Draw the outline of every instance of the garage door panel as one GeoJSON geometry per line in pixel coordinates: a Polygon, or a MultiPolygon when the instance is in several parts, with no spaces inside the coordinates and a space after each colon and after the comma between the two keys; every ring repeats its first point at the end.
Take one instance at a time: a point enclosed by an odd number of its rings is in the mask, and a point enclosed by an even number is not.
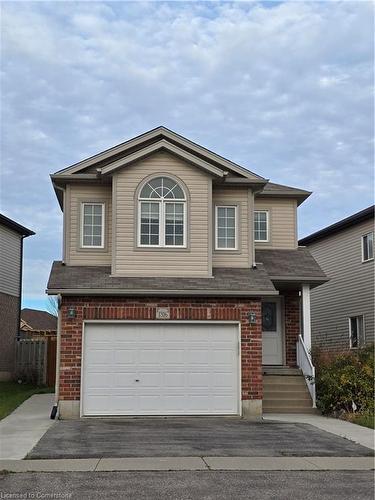
{"type": "Polygon", "coordinates": [[[222,325],[207,323],[203,324],[169,323],[141,323],[137,324],[115,323],[86,324],[85,331],[83,363],[82,400],[83,414],[89,416],[112,415],[187,415],[214,414],[238,414],[239,389],[238,326],[231,324],[222,325]]]}

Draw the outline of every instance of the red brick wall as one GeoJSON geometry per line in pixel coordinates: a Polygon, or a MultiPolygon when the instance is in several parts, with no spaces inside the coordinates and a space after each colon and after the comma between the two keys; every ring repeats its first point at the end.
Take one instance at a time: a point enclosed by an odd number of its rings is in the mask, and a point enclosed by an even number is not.
{"type": "Polygon", "coordinates": [[[284,313],[285,321],[285,331],[286,353],[286,364],[290,367],[296,367],[297,363],[296,354],[296,345],[300,331],[300,299],[298,291],[284,294],[284,299],[285,309],[284,313]]]}
{"type": "Polygon", "coordinates": [[[261,326],[261,304],[260,299],[194,299],[172,298],[168,299],[152,298],[140,298],[136,299],[109,297],[63,297],[61,312],[62,317],[60,379],[60,400],[80,400],[82,320],[89,319],[122,320],[148,320],[155,319],[156,307],[170,307],[170,320],[232,320],[241,322],[241,365],[242,387],[242,400],[257,400],[262,399],[262,349],[261,326]],[[249,325],[248,318],[248,311],[255,312],[257,321],[255,325],[249,325]],[[76,318],[68,318],[68,311],[69,307],[74,307],[76,312],[76,318]]]}

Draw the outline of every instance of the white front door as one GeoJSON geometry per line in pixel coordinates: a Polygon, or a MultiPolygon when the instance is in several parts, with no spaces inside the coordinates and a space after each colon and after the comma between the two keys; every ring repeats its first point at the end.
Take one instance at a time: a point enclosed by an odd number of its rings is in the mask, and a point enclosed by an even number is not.
{"type": "Polygon", "coordinates": [[[283,333],[281,317],[281,300],[278,298],[269,298],[262,301],[262,361],[263,365],[283,365],[283,333]]]}
{"type": "Polygon", "coordinates": [[[82,378],[82,416],[139,415],[217,415],[238,414],[240,393],[239,378],[239,329],[237,324],[201,323],[160,323],[156,322],[142,323],[100,322],[102,323],[86,323],[84,330],[82,378]]]}

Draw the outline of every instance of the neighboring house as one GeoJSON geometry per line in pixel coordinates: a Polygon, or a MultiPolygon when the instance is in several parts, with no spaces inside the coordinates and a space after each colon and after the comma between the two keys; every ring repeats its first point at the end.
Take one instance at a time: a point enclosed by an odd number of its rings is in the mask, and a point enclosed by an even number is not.
{"type": "Polygon", "coordinates": [[[311,411],[313,406],[304,378],[295,366],[308,356],[300,338],[300,297],[302,293],[305,344],[310,345],[309,302],[310,289],[328,279],[306,249],[297,247],[297,207],[311,194],[306,191],[273,183],[163,127],[160,127],[55,173],[51,177],[64,217],[63,261],[54,262],[46,292],[59,296],[58,356],[59,376],[57,387],[60,417],[119,415],[211,415],[230,414],[259,417],[264,409],[268,411],[311,411]],[[278,376],[293,376],[298,380],[283,392],[278,376]],[[297,404],[291,391],[298,388],[297,404]],[[298,342],[299,362],[295,355],[298,342]]]}
{"type": "Polygon", "coordinates": [[[372,206],[308,236],[300,240],[298,244],[306,246],[330,279],[326,284],[314,290],[311,295],[312,335],[313,345],[328,350],[354,349],[374,342],[374,206],[372,206]]]}
{"type": "Polygon", "coordinates": [[[21,316],[20,331],[23,338],[27,338],[31,336],[35,337],[37,335],[56,335],[57,327],[57,317],[50,313],[46,311],[39,310],[33,309],[25,308],[21,310],[21,316]]]}
{"type": "Polygon", "coordinates": [[[17,337],[20,321],[20,307],[22,287],[22,265],[23,239],[35,233],[10,219],[0,214],[0,380],[10,380],[14,371],[15,351],[15,340],[17,337]]]}

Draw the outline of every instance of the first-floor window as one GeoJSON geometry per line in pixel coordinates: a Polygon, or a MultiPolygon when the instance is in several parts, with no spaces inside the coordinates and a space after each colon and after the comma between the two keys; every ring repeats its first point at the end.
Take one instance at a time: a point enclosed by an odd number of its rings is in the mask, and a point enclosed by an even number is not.
{"type": "Polygon", "coordinates": [[[350,338],[350,348],[357,348],[363,346],[365,342],[364,333],[364,321],[363,316],[354,316],[349,318],[350,338]]]}
{"type": "Polygon", "coordinates": [[[92,203],[86,202],[81,204],[81,248],[104,248],[104,203],[92,203]]]}
{"type": "Polygon", "coordinates": [[[373,232],[370,232],[363,236],[362,237],[362,260],[363,262],[374,259],[373,238],[373,232]]]}
{"type": "Polygon", "coordinates": [[[237,232],[236,228],[237,222],[236,223],[237,207],[235,206],[216,206],[216,242],[215,246],[216,250],[237,250],[237,232]]]}
{"type": "Polygon", "coordinates": [[[269,238],[269,232],[268,211],[254,211],[254,242],[268,242],[269,238]]]}

